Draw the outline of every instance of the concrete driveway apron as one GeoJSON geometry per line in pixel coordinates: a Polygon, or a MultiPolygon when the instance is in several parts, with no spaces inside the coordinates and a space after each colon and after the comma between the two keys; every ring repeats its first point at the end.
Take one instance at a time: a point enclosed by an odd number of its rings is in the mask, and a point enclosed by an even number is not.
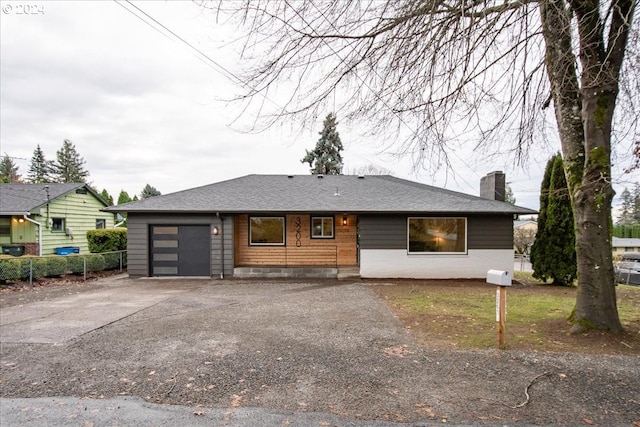
{"type": "Polygon", "coordinates": [[[186,289],[156,288],[145,286],[136,286],[134,281],[127,281],[128,286],[120,286],[62,297],[50,300],[3,308],[0,314],[0,343],[62,343],[132,315],[168,299],[175,295],[186,291],[186,289]]]}

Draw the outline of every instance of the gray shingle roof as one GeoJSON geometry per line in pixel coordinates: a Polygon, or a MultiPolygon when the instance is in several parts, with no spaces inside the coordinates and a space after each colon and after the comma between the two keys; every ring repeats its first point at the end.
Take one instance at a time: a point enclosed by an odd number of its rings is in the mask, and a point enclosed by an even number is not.
{"type": "Polygon", "coordinates": [[[234,179],[112,207],[105,210],[116,212],[204,212],[237,213],[271,212],[275,213],[296,212],[390,213],[415,213],[420,212],[443,213],[485,213],[530,214],[536,212],[529,209],[418,183],[389,176],[326,175],[321,178],[316,175],[250,175],[234,179]]]}
{"type": "Polygon", "coordinates": [[[33,212],[47,204],[47,193],[45,190],[45,185],[49,186],[49,200],[53,200],[79,188],[85,187],[101,201],[104,202],[89,186],[83,183],[51,183],[47,184],[0,184],[0,215],[10,215],[25,214],[33,212]]]}

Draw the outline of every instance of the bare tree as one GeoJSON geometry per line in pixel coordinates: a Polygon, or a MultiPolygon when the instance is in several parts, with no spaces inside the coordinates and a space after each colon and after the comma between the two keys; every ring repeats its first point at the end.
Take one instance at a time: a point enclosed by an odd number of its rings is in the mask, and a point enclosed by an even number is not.
{"type": "Polygon", "coordinates": [[[363,166],[351,168],[347,173],[351,175],[362,175],[360,176],[369,175],[394,175],[393,171],[384,167],[378,165],[372,164],[368,164],[363,166]]]}
{"type": "MultiPolygon", "coordinates": [[[[637,0],[470,0],[428,1],[403,0],[323,1],[319,0],[216,2],[218,13],[233,12],[249,30],[242,39],[242,56],[253,66],[243,79],[244,99],[250,111],[253,102],[266,117],[287,117],[310,122],[320,111],[335,110],[346,120],[368,121],[367,126],[382,139],[392,131],[397,137],[387,149],[412,157],[416,164],[432,168],[449,167],[447,151],[465,139],[486,153],[507,151],[522,162],[552,117],[548,108],[552,104],[569,187],[574,206],[579,277],[579,289],[573,318],[575,332],[591,328],[615,331],[622,330],[617,311],[609,237],[612,198],[611,171],[613,118],[616,104],[620,115],[635,107],[633,96],[640,93],[638,35],[632,24],[637,0]],[[276,86],[287,101],[273,112],[264,109],[276,86]]],[[[626,120],[625,134],[637,140],[636,120],[626,120]]]]}
{"type": "Polygon", "coordinates": [[[514,229],[514,247],[517,253],[523,255],[528,255],[529,251],[535,240],[536,232],[536,228],[526,227],[522,227],[514,229]]]}

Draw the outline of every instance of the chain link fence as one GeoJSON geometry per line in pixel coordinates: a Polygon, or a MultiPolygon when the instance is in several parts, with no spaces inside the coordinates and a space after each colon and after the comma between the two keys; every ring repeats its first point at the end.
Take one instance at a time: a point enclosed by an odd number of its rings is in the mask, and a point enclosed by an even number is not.
{"type": "Polygon", "coordinates": [[[67,274],[82,274],[85,280],[90,272],[119,269],[121,272],[127,265],[127,251],[119,251],[81,255],[53,255],[40,257],[36,256],[22,256],[18,257],[8,256],[0,256],[0,282],[28,281],[32,285],[34,279],[59,276],[67,274]]]}
{"type": "Polygon", "coordinates": [[[533,272],[533,271],[529,256],[521,255],[522,254],[517,254],[515,255],[514,264],[514,271],[529,272],[529,273],[533,272]]]}

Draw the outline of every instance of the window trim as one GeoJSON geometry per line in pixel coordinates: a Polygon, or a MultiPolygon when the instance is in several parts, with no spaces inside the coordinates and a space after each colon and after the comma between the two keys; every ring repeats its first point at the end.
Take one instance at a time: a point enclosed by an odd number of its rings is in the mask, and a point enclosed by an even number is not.
{"type": "Polygon", "coordinates": [[[106,229],[107,227],[107,220],[103,218],[96,218],[96,229],[106,229]],[[100,221],[102,226],[103,227],[98,227],[99,223],[100,221]]]}
{"type": "Polygon", "coordinates": [[[51,220],[51,232],[58,233],[66,233],[66,218],[60,217],[52,217],[51,220]],[[54,228],[54,224],[56,220],[60,220],[61,222],[61,227],[60,229],[56,228],[54,228]]]}
{"type": "Polygon", "coordinates": [[[413,216],[415,217],[407,217],[407,255],[433,255],[437,256],[442,255],[468,255],[468,217],[452,216],[423,216],[419,217],[413,216]],[[423,251],[410,251],[410,221],[413,219],[443,220],[464,220],[464,251],[454,252],[423,251]]]}
{"type": "MultiPolygon", "coordinates": [[[[335,218],[332,216],[311,216],[310,221],[310,233],[311,239],[335,239],[335,218]],[[331,236],[319,235],[314,235],[314,219],[318,219],[322,220],[329,219],[331,220],[331,236]]],[[[324,225],[324,221],[322,221],[322,232],[325,232],[324,225]]]]}
{"type": "Polygon", "coordinates": [[[286,216],[249,216],[248,223],[248,240],[249,246],[286,246],[286,216]],[[283,228],[282,233],[282,243],[272,243],[252,242],[252,219],[281,219],[283,228]]]}

